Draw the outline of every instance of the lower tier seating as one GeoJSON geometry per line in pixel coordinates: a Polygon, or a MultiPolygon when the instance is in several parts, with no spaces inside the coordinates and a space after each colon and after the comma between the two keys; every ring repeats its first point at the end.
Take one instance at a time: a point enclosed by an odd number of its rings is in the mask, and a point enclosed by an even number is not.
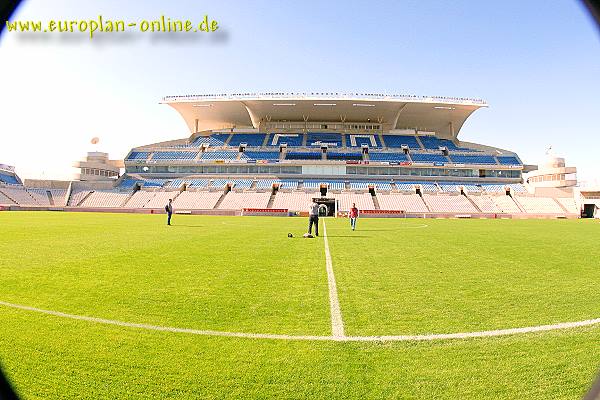
{"type": "Polygon", "coordinates": [[[391,193],[389,194],[378,194],[377,197],[379,204],[381,210],[390,210],[412,212],[424,213],[428,212],[427,207],[420,196],[416,194],[411,194],[391,193]]]}

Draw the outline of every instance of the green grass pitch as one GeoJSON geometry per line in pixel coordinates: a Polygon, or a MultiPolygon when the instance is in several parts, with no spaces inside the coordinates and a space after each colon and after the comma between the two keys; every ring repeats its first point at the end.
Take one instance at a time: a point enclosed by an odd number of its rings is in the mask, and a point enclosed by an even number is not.
{"type": "MultiPolygon", "coordinates": [[[[23,398],[241,398],[556,399],[580,399],[600,366],[600,325],[497,337],[425,341],[372,342],[265,339],[198,335],[110,325],[20,309],[0,304],[0,364],[23,398]]],[[[1,212],[0,219],[0,301],[75,315],[166,327],[263,334],[329,337],[332,331],[324,238],[302,239],[308,221],[300,218],[174,216],[174,226],[168,228],[162,215],[19,212],[1,212]]],[[[599,223],[585,220],[473,220],[359,219],[357,231],[352,232],[346,219],[325,219],[330,251],[345,332],[349,336],[412,335],[482,331],[552,324],[600,318],[600,270],[599,223]]]]}

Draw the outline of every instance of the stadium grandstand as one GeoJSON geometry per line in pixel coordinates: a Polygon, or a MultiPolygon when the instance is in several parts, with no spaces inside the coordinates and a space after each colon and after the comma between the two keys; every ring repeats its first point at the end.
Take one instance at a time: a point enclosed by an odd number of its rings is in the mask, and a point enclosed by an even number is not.
{"type": "Polygon", "coordinates": [[[37,182],[37,186],[24,185],[11,168],[0,169],[0,206],[13,208],[58,207],[94,210],[129,210],[133,212],[159,212],[170,198],[177,212],[231,214],[257,211],[289,216],[305,211],[314,199],[327,205],[329,215],[346,212],[353,202],[367,215],[384,216],[455,217],[579,217],[581,206],[570,187],[546,188],[540,194],[524,181],[524,176],[536,168],[524,164],[516,153],[509,150],[458,140],[460,131],[468,116],[488,104],[478,99],[368,94],[306,93],[264,93],[252,94],[168,96],[161,101],[179,113],[189,128],[189,135],[182,138],[132,148],[123,161],[108,160],[106,153],[89,153],[87,161],[76,164],[81,170],[80,179],[58,187],[37,182]],[[118,178],[120,168],[125,170],[118,178]]]}

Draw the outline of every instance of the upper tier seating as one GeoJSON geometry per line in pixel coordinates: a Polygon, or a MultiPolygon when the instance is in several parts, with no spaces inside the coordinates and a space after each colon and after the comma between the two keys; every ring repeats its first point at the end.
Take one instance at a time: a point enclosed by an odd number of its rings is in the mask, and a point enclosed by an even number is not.
{"type": "Polygon", "coordinates": [[[466,155],[450,154],[449,158],[450,158],[451,162],[455,163],[470,164],[488,164],[493,165],[497,164],[497,163],[494,157],[489,155],[466,155]]]}
{"type": "Polygon", "coordinates": [[[102,208],[107,207],[116,208],[122,206],[125,201],[128,197],[130,193],[126,193],[118,191],[94,191],[79,205],[82,207],[95,207],[102,208]]]}
{"type": "Polygon", "coordinates": [[[131,189],[138,181],[139,180],[128,178],[128,177],[124,179],[119,183],[118,187],[122,189],[131,189]]]}
{"type": "Polygon", "coordinates": [[[238,158],[239,152],[229,151],[207,151],[203,153],[202,154],[201,159],[204,160],[234,160],[238,158]]]}
{"type": "Polygon", "coordinates": [[[527,193],[527,189],[521,184],[508,184],[507,186],[510,188],[513,193],[527,193]]]}
{"type": "Polygon", "coordinates": [[[361,147],[365,145],[371,148],[376,147],[381,147],[379,139],[377,135],[369,134],[346,134],[346,147],[361,147]]]}
{"type": "Polygon", "coordinates": [[[150,152],[142,151],[133,151],[128,155],[127,160],[147,160],[150,154],[150,152]]]}
{"type": "Polygon", "coordinates": [[[220,198],[224,194],[221,192],[195,191],[183,191],[173,202],[173,207],[175,211],[180,210],[196,210],[213,209],[220,198]]]}
{"type": "Polygon", "coordinates": [[[280,180],[272,179],[266,179],[262,180],[257,180],[256,189],[269,189],[269,190],[273,188],[273,184],[282,182],[280,180]]]}
{"type": "Polygon", "coordinates": [[[247,146],[258,147],[262,146],[266,136],[267,135],[263,133],[255,134],[246,134],[236,133],[238,134],[233,134],[227,146],[232,146],[236,147],[243,143],[247,144],[247,146]]]}
{"type": "Polygon", "coordinates": [[[225,185],[226,185],[231,181],[228,179],[214,179],[209,186],[209,187],[221,189],[224,189],[225,185]]]}
{"type": "Polygon", "coordinates": [[[17,178],[16,176],[0,173],[0,182],[2,182],[8,184],[12,184],[16,185],[21,183],[17,178]]]}
{"type": "Polygon", "coordinates": [[[218,209],[238,210],[245,208],[266,208],[268,204],[271,194],[268,192],[228,192],[225,196],[222,202],[219,204],[218,209]]]}
{"type": "Polygon", "coordinates": [[[375,208],[372,196],[370,193],[362,193],[358,194],[352,193],[338,193],[331,195],[337,200],[339,200],[338,211],[349,211],[354,202],[359,210],[374,210],[375,208]]]}
{"type": "Polygon", "coordinates": [[[391,153],[373,152],[369,152],[369,160],[372,161],[398,162],[405,162],[409,161],[407,155],[403,153],[391,153]]]}
{"type": "Polygon", "coordinates": [[[278,146],[281,144],[287,144],[288,147],[298,147],[302,146],[304,135],[302,134],[277,134],[273,133],[272,135],[271,133],[267,142],[267,146],[278,146]]]}
{"type": "Polygon", "coordinates": [[[555,200],[551,198],[535,197],[519,196],[515,199],[522,207],[527,213],[552,213],[561,214],[565,212],[563,210],[555,200]]]}
{"type": "Polygon", "coordinates": [[[437,192],[439,191],[437,186],[433,183],[422,182],[420,185],[423,192],[437,192]]]}
{"type": "Polygon", "coordinates": [[[191,160],[195,159],[199,152],[187,151],[158,151],[153,153],[152,160],[191,160]]]}
{"type": "Polygon", "coordinates": [[[517,157],[511,156],[496,156],[496,157],[498,161],[501,165],[522,165],[522,164],[517,157]]]}
{"type": "Polygon", "coordinates": [[[466,197],[462,195],[438,194],[432,195],[424,193],[423,198],[432,212],[468,213],[476,213],[478,211],[466,197]]]}
{"type": "Polygon", "coordinates": [[[198,188],[203,188],[209,185],[209,180],[207,179],[189,179],[188,181],[188,185],[189,187],[198,188]]]}
{"type": "Polygon", "coordinates": [[[229,180],[233,185],[233,189],[240,190],[248,189],[252,186],[253,180],[251,179],[233,179],[229,180]]]}
{"type": "Polygon", "coordinates": [[[394,148],[401,148],[403,144],[407,146],[411,149],[422,149],[418,142],[415,136],[410,135],[383,135],[384,142],[387,147],[394,148]]]}
{"type": "Polygon", "coordinates": [[[431,154],[415,153],[411,153],[410,156],[413,162],[418,163],[448,163],[448,159],[447,157],[442,155],[443,154],[431,154]]]}
{"type": "Polygon", "coordinates": [[[411,212],[426,213],[428,210],[425,204],[420,196],[416,194],[411,194],[391,193],[389,194],[378,194],[377,197],[379,204],[381,210],[391,210],[411,212]]]}
{"type": "Polygon", "coordinates": [[[426,149],[437,150],[441,147],[445,147],[449,150],[466,151],[475,151],[477,150],[461,147],[456,146],[453,141],[446,139],[440,139],[435,136],[424,135],[418,137],[425,148],[426,149]]]}
{"type": "Polygon", "coordinates": [[[245,151],[242,156],[241,158],[245,159],[260,160],[278,160],[280,155],[280,153],[276,151],[245,151]]]}
{"type": "Polygon", "coordinates": [[[342,135],[335,133],[307,133],[307,147],[312,147],[326,145],[329,147],[342,147],[342,135]]]}
{"type": "Polygon", "coordinates": [[[287,209],[291,211],[308,211],[313,198],[320,197],[320,193],[291,192],[283,192],[279,191],[275,197],[274,202],[272,208],[277,209],[287,209]]]}
{"type": "Polygon", "coordinates": [[[199,136],[192,142],[192,146],[200,146],[205,143],[211,146],[217,147],[224,146],[224,142],[226,141],[230,134],[214,134],[209,136],[199,136]]]}

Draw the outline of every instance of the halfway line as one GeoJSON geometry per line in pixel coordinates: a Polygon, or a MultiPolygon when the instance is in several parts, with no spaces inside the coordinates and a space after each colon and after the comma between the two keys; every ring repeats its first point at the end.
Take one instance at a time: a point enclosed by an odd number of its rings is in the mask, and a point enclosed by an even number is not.
{"type": "Polygon", "coordinates": [[[329,247],[325,220],[323,220],[324,244],[325,255],[328,280],[329,295],[332,332],[333,337],[338,338],[345,338],[344,327],[341,313],[336,284],[331,258],[329,247]]]}

